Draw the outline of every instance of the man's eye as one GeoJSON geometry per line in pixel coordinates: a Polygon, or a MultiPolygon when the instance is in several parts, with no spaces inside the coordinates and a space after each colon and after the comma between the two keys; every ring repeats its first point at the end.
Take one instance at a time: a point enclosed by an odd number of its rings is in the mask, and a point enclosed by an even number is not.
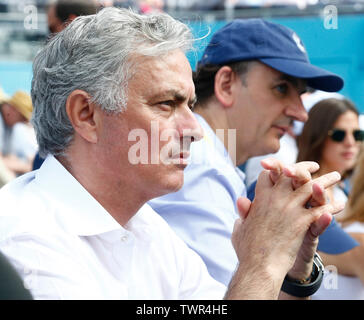
{"type": "Polygon", "coordinates": [[[173,107],[175,106],[175,102],[172,100],[166,100],[168,101],[163,101],[159,103],[161,106],[173,107]]]}
{"type": "Polygon", "coordinates": [[[278,92],[282,94],[286,94],[288,91],[288,85],[284,83],[285,84],[280,84],[275,87],[275,88],[278,92]]]}

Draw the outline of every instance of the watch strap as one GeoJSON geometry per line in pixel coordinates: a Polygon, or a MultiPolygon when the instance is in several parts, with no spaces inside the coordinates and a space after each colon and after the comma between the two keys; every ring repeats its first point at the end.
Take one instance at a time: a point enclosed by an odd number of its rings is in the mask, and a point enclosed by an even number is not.
{"type": "Polygon", "coordinates": [[[321,259],[319,255],[315,252],[314,258],[313,269],[310,278],[310,282],[308,283],[297,280],[293,280],[286,276],[283,282],[281,290],[290,295],[298,297],[307,297],[312,295],[318,290],[321,285],[323,279],[324,267],[321,259]]]}

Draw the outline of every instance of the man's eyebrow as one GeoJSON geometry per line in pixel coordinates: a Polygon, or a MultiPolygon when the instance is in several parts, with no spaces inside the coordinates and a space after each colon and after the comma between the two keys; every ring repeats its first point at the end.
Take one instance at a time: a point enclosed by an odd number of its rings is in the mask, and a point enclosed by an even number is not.
{"type": "Polygon", "coordinates": [[[286,74],[282,74],[278,79],[279,80],[284,80],[291,83],[291,84],[301,92],[303,93],[307,91],[307,84],[305,80],[296,77],[290,76],[286,74]]]}
{"type": "Polygon", "coordinates": [[[197,100],[197,97],[195,96],[194,95],[192,99],[189,99],[186,96],[175,90],[169,90],[165,92],[155,97],[155,98],[162,99],[171,99],[176,101],[177,102],[182,102],[187,100],[188,99],[188,104],[191,105],[195,104],[197,100]]]}

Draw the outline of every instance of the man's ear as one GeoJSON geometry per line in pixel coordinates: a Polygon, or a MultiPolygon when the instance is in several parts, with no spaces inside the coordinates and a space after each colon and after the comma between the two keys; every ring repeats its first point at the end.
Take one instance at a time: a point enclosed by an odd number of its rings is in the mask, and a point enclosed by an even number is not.
{"type": "Polygon", "coordinates": [[[215,96],[218,100],[224,107],[228,108],[232,106],[234,101],[233,88],[236,77],[235,71],[234,73],[230,66],[224,66],[219,69],[215,76],[214,88],[215,96]]]}
{"type": "Polygon", "coordinates": [[[91,98],[89,94],[82,90],[77,89],[72,92],[68,97],[66,103],[66,111],[70,121],[74,129],[82,138],[91,143],[97,143],[98,138],[97,131],[97,112],[95,104],[91,102],[91,98]]]}
{"type": "Polygon", "coordinates": [[[72,13],[70,14],[69,15],[67,21],[71,21],[70,22],[77,18],[77,15],[76,15],[72,13]]]}

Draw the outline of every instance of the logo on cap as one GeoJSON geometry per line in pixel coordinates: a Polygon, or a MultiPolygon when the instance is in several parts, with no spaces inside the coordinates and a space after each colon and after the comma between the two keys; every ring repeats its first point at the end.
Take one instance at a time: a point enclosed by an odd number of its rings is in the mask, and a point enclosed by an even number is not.
{"type": "Polygon", "coordinates": [[[293,32],[292,37],[300,51],[302,51],[304,54],[306,51],[301,41],[301,40],[295,32],[294,34],[293,32]]]}

